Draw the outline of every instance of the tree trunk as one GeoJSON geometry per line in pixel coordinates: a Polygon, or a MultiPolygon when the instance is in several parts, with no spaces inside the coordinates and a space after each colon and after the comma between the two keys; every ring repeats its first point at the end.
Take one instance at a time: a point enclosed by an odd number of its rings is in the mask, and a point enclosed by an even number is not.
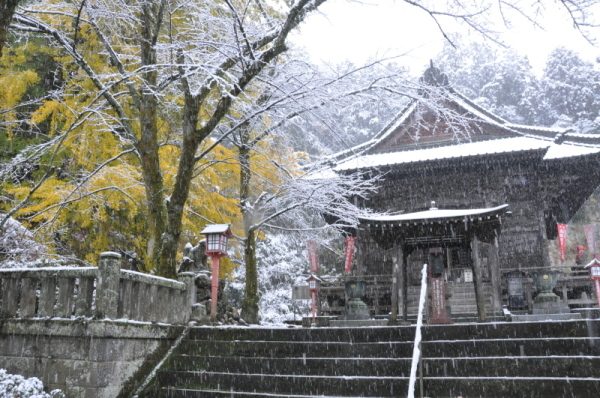
{"type": "Polygon", "coordinates": [[[252,324],[259,324],[258,314],[259,310],[257,259],[256,261],[256,231],[252,229],[253,217],[252,211],[248,206],[248,202],[250,198],[251,171],[250,156],[250,149],[247,145],[249,138],[248,124],[241,129],[240,137],[241,143],[239,147],[240,179],[240,206],[243,219],[243,224],[245,237],[244,246],[244,257],[246,269],[246,278],[245,295],[242,307],[242,315],[245,321],[252,324]]]}
{"type": "Polygon", "coordinates": [[[172,195],[167,206],[167,222],[165,231],[161,238],[161,247],[159,267],[161,271],[160,275],[171,278],[175,277],[177,268],[176,259],[178,244],[182,230],[182,222],[184,209],[189,193],[193,176],[195,161],[195,154],[199,145],[199,141],[196,132],[196,126],[198,121],[199,101],[194,97],[186,93],[184,106],[183,125],[183,138],[180,158],[178,170],[172,195]]]}
{"type": "Polygon", "coordinates": [[[244,250],[244,254],[246,269],[246,278],[245,295],[242,306],[242,316],[247,323],[254,324],[259,324],[258,313],[259,313],[258,278],[256,252],[256,231],[249,231],[246,237],[244,250]]]}
{"type": "Polygon", "coordinates": [[[2,51],[5,45],[8,33],[8,29],[12,21],[16,8],[21,0],[5,0],[0,3],[0,58],[2,55],[2,51]]]}
{"type": "Polygon", "coordinates": [[[163,249],[169,243],[165,236],[167,222],[164,189],[164,183],[160,164],[159,153],[157,116],[158,110],[158,102],[156,96],[157,72],[152,68],[156,63],[156,52],[153,41],[153,30],[162,21],[154,19],[157,15],[156,4],[144,6],[141,17],[144,22],[141,26],[140,38],[141,60],[143,66],[151,67],[142,76],[144,80],[139,98],[139,118],[141,134],[137,147],[141,162],[142,173],[146,194],[146,204],[148,208],[148,236],[146,265],[147,269],[154,269],[158,275],[175,277],[175,269],[171,270],[161,260],[163,249]]]}

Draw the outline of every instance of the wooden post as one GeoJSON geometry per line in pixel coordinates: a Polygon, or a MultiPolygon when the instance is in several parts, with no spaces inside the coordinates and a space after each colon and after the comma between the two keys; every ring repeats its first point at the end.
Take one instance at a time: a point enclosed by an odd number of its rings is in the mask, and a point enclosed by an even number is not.
{"type": "Polygon", "coordinates": [[[402,300],[401,300],[403,319],[404,323],[408,322],[407,314],[408,310],[408,272],[407,251],[405,247],[401,247],[401,253],[402,263],[400,264],[401,272],[401,285],[402,289],[401,294],[402,300]]]}
{"type": "MultiPolygon", "coordinates": [[[[544,215],[544,211],[540,209],[539,218],[539,233],[538,235],[541,253],[542,253],[542,267],[550,267],[552,264],[548,247],[548,239],[546,231],[546,227],[544,215]]],[[[542,209],[544,208],[540,207],[542,209]]]]}
{"type": "Polygon", "coordinates": [[[483,280],[481,266],[479,258],[479,240],[475,234],[473,234],[471,245],[472,249],[473,271],[474,276],[473,281],[475,289],[476,302],[479,320],[479,322],[486,322],[487,318],[485,304],[485,297],[483,289],[483,280]]]}
{"type": "Polygon", "coordinates": [[[399,305],[398,307],[399,299],[398,301],[399,296],[398,265],[398,258],[394,256],[392,259],[392,275],[391,308],[391,312],[389,320],[391,324],[396,324],[398,317],[398,313],[399,305]]]}
{"type": "Polygon", "coordinates": [[[98,268],[99,272],[96,294],[97,305],[96,306],[96,318],[101,319],[106,318],[113,319],[117,318],[119,299],[120,265],[121,254],[111,252],[101,252],[98,268]]]}
{"type": "Polygon", "coordinates": [[[495,312],[500,313],[502,312],[501,293],[501,275],[499,266],[498,245],[498,241],[496,236],[493,243],[490,248],[490,258],[489,256],[492,287],[492,293],[493,307],[495,312]]]}
{"type": "Polygon", "coordinates": [[[217,322],[217,302],[218,298],[219,276],[219,255],[211,255],[212,263],[211,288],[211,308],[210,319],[212,323],[217,322]]]}

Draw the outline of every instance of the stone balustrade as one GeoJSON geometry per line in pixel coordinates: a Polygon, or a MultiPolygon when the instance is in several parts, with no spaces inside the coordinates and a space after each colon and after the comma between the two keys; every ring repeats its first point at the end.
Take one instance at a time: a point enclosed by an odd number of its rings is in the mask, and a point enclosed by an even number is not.
{"type": "Polygon", "coordinates": [[[190,319],[192,306],[195,302],[196,290],[194,283],[194,274],[188,273],[179,274],[179,281],[120,269],[120,257],[118,253],[106,252],[101,254],[98,267],[57,267],[9,269],[0,269],[0,318],[62,318],[85,317],[99,319],[124,319],[136,321],[175,324],[186,324],[190,319]]]}

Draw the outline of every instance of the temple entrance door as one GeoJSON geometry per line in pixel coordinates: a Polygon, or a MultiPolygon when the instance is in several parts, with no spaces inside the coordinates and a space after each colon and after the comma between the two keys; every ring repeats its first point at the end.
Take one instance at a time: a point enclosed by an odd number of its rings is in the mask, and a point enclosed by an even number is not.
{"type": "MultiPolygon", "coordinates": [[[[460,244],[441,246],[443,253],[443,265],[444,269],[443,274],[446,281],[460,283],[473,283],[473,277],[471,251],[470,247],[460,244]]],[[[430,262],[429,257],[429,251],[430,247],[416,247],[409,255],[407,259],[409,275],[409,282],[413,285],[420,285],[420,274],[423,264],[430,262]]]]}

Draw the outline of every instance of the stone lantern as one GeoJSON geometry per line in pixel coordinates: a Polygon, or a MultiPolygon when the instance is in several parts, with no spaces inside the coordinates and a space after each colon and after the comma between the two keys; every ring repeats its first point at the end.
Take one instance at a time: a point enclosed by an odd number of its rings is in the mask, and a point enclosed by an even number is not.
{"type": "Polygon", "coordinates": [[[211,298],[211,312],[210,317],[212,322],[216,322],[217,304],[219,277],[219,258],[227,256],[228,238],[232,236],[229,224],[214,224],[206,226],[204,230],[200,233],[206,235],[206,255],[211,256],[212,260],[211,298]]]}

